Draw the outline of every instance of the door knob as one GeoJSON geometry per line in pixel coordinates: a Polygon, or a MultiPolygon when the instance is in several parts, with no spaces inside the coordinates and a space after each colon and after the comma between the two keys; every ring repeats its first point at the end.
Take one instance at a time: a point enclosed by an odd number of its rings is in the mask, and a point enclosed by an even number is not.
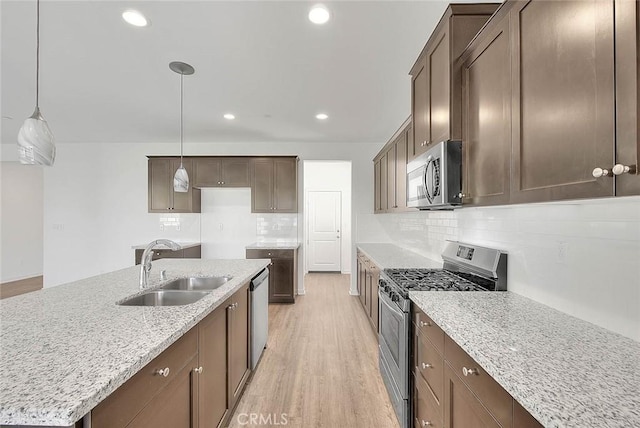
{"type": "Polygon", "coordinates": [[[614,175],[611,172],[611,171],[597,167],[592,172],[593,177],[596,178],[600,178],[604,176],[610,176],[614,175]]]}
{"type": "Polygon", "coordinates": [[[617,176],[626,173],[632,174],[636,174],[637,170],[636,165],[627,166],[625,165],[620,164],[616,164],[612,169],[613,174],[617,176]]]}

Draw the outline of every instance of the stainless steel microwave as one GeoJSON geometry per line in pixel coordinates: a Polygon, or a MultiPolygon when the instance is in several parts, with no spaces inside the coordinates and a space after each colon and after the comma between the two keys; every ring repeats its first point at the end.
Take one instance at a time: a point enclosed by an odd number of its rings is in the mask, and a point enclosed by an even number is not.
{"type": "Polygon", "coordinates": [[[422,209],[450,209],[460,206],[462,202],[462,142],[449,140],[438,143],[407,164],[407,206],[422,209]]]}

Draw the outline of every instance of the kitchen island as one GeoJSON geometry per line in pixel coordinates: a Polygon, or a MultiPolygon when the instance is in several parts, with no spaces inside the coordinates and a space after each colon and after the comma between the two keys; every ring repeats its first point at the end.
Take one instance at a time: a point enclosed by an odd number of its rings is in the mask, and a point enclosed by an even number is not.
{"type": "Polygon", "coordinates": [[[269,260],[191,260],[163,259],[153,263],[148,289],[152,289],[172,279],[189,276],[212,276],[231,275],[232,279],[197,302],[183,306],[153,307],[120,306],[115,303],[140,293],[138,280],[139,267],[132,267],[0,301],[0,425],[19,425],[71,426],[85,415],[214,310],[269,264],[269,260]],[[160,281],[159,270],[166,270],[167,280],[160,281]]]}

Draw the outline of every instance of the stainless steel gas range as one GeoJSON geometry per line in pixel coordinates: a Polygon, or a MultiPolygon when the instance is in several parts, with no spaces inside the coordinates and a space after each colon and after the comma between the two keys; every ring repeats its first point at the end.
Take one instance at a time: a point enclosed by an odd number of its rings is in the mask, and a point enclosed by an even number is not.
{"type": "Polygon", "coordinates": [[[478,292],[491,291],[503,291],[507,289],[507,256],[505,252],[475,245],[456,242],[448,242],[441,256],[444,262],[443,269],[385,269],[381,272],[379,282],[379,363],[381,374],[395,411],[402,428],[410,427],[411,410],[409,397],[410,385],[410,369],[411,323],[409,291],[474,291],[478,292]]]}

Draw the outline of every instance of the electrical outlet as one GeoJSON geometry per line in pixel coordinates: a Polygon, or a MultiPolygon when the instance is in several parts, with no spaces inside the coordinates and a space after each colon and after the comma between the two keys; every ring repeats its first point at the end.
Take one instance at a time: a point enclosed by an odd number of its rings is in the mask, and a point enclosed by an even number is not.
{"type": "Polygon", "coordinates": [[[222,231],[223,231],[224,228],[223,223],[219,223],[219,230],[222,231]]]}
{"type": "Polygon", "coordinates": [[[52,227],[53,230],[62,231],[64,230],[64,224],[53,224],[52,227]]]}

